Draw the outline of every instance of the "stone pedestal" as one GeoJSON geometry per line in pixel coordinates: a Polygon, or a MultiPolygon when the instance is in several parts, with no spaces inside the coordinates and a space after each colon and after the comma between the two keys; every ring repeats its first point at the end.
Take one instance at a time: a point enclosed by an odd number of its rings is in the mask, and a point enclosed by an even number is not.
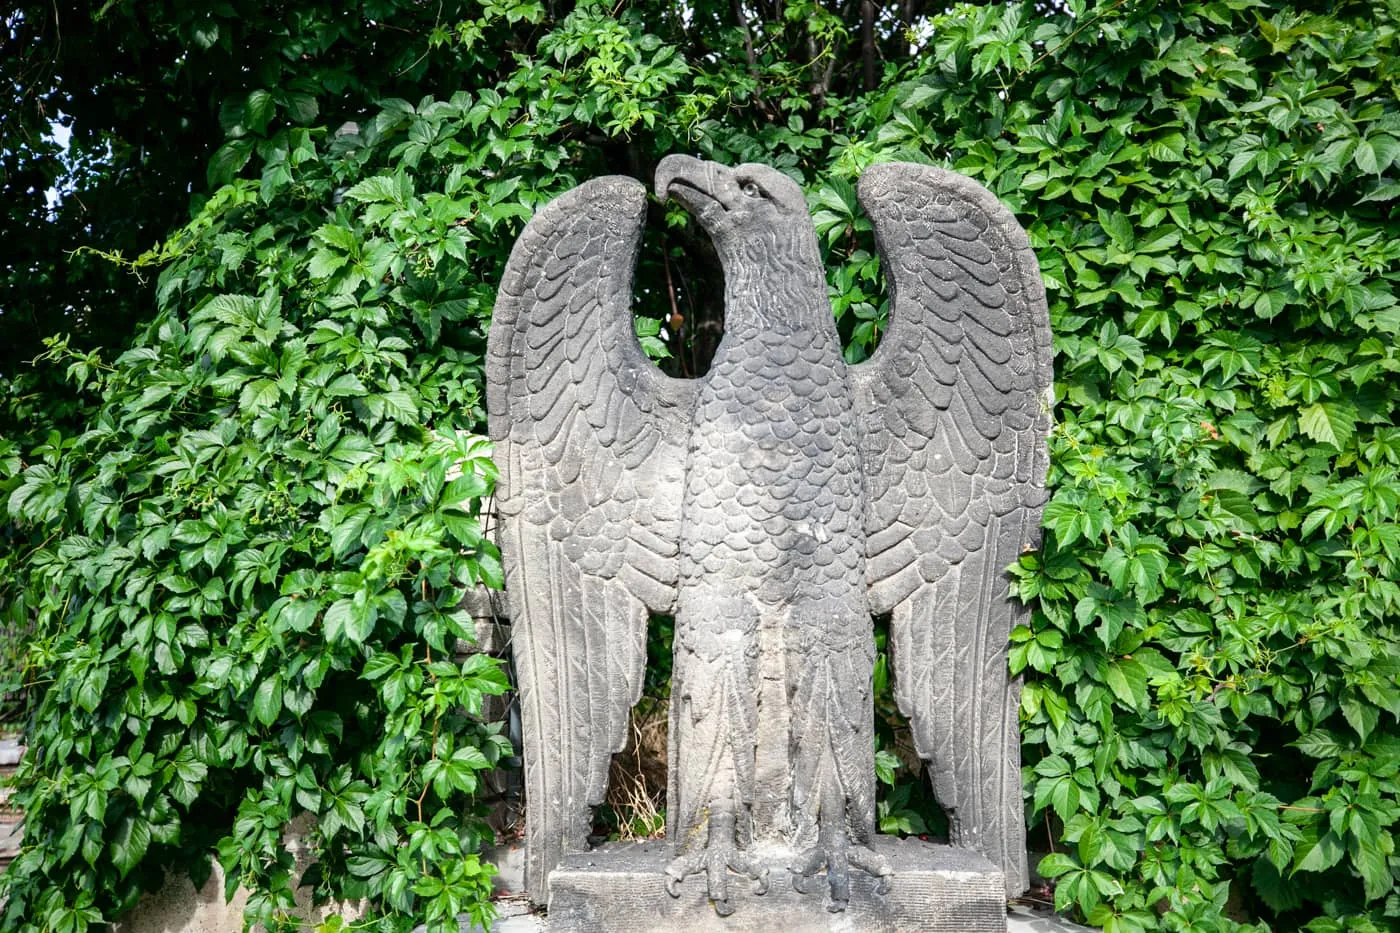
{"type": "Polygon", "coordinates": [[[888,859],[894,872],[888,893],[876,894],[876,879],[857,870],[851,872],[851,898],[845,912],[829,913],[825,883],[815,877],[809,884],[815,893],[804,895],[795,890],[787,867],[792,855],[775,849],[766,859],[770,870],[769,890],[761,896],[753,894],[751,881],[731,874],[730,897],[735,910],[731,916],[719,918],[708,901],[704,875],[692,876],[681,887],[681,897],[673,898],[666,893],[664,869],[672,857],[664,842],[612,843],[590,852],[567,857],[550,875],[548,910],[550,933],[635,933],[685,931],[724,933],[815,933],[819,931],[850,931],[856,933],[1007,933],[1006,888],[1002,872],[981,856],[971,851],[895,837],[877,837],[874,848],[888,859]]]}

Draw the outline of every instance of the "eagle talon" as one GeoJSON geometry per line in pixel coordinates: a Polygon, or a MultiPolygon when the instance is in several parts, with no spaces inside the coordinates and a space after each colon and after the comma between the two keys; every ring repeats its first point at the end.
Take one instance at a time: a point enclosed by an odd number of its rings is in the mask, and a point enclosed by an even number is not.
{"type": "Polygon", "coordinates": [[[864,846],[853,846],[847,853],[849,865],[877,878],[876,893],[882,896],[888,894],[891,889],[891,880],[893,873],[887,859],[868,847],[864,846]]]}
{"type": "Polygon", "coordinates": [[[760,896],[765,895],[769,889],[769,871],[767,867],[763,867],[760,871],[759,876],[754,880],[754,884],[752,890],[755,895],[760,896]]]}
{"type": "Polygon", "coordinates": [[[769,886],[769,870],[742,851],[732,846],[708,846],[703,851],[677,857],[665,869],[665,888],[672,897],[680,897],[679,885],[686,877],[703,872],[706,876],[708,896],[717,914],[722,917],[729,917],[735,910],[729,896],[729,872],[742,875],[753,881],[753,893],[760,896],[767,893],[769,886]]]}
{"type": "Polygon", "coordinates": [[[793,875],[792,879],[794,890],[803,895],[808,895],[816,892],[818,888],[814,886],[808,886],[812,880],[812,876],[801,873],[795,867],[791,869],[793,875]]]}
{"type": "Polygon", "coordinates": [[[845,838],[827,845],[818,845],[809,850],[790,866],[795,890],[804,895],[817,893],[821,889],[812,883],[825,868],[825,881],[831,897],[827,908],[829,912],[838,913],[845,911],[849,903],[850,880],[849,871],[852,867],[877,878],[876,894],[885,895],[890,891],[892,871],[886,859],[867,846],[850,844],[845,838]]]}

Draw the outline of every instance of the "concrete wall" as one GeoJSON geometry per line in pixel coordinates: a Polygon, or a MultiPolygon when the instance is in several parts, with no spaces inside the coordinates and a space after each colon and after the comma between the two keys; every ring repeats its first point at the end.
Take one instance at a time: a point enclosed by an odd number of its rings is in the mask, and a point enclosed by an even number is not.
{"type": "MultiPolygon", "coordinates": [[[[211,875],[200,889],[196,890],[188,877],[170,875],[161,890],[143,897],[137,906],[112,927],[113,933],[241,933],[243,926],[242,911],[250,892],[239,887],[230,903],[223,900],[225,876],[216,860],[211,875]]],[[[298,888],[296,917],[310,930],[337,913],[347,921],[361,918],[364,912],[364,902],[331,902],[321,907],[312,907],[308,890],[298,888]]],[[[304,815],[290,824],[283,839],[295,862],[294,875],[299,879],[313,861],[304,840],[312,823],[309,816],[304,815]]]]}

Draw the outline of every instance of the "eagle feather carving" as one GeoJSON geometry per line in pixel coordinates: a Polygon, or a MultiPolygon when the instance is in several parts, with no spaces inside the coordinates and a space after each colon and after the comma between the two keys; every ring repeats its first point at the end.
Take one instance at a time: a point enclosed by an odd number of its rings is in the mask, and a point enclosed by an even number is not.
{"type": "Polygon", "coordinates": [[[776,845],[789,850],[796,885],[825,884],[833,910],[846,903],[851,869],[892,879],[875,850],[871,615],[890,612],[895,692],[952,826],[953,843],[978,850],[1003,869],[1012,895],[1027,884],[1016,715],[1020,691],[1007,672],[1007,635],[1026,610],[1007,599],[1004,569],[1039,538],[1051,377],[1049,323],[1036,260],[1015,218],[978,184],[939,168],[906,164],[875,165],[861,179],[859,195],[873,225],[892,300],[890,329],[868,363],[843,362],[812,222],[800,189],[783,174],[759,164],[731,168],[672,155],[657,168],[656,194],[679,200],[716,244],[725,275],[725,332],[708,374],[696,381],[668,378],[643,355],[629,312],[647,194],[639,181],[611,176],[583,184],[540,210],[517,241],[501,286],[489,344],[488,406],[501,474],[502,539],[526,742],[527,886],[543,902],[548,873],[565,853],[585,850],[593,806],[603,802],[610,756],[624,746],[630,709],[642,691],[648,613],[675,614],[668,814],[669,884],[703,873],[717,911],[730,911],[729,885],[746,876],[761,891],[769,882],[756,851],[776,845]]]}

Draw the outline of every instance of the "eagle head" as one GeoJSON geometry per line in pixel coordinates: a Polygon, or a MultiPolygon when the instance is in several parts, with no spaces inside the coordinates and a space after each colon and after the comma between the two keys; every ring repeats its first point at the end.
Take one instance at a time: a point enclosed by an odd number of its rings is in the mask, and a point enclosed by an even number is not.
{"type": "Polygon", "coordinates": [[[696,218],[713,242],[724,268],[731,312],[752,304],[767,305],[775,298],[783,298],[790,307],[798,292],[813,291],[821,314],[830,317],[820,253],[813,224],[804,195],[795,182],[767,165],[745,164],[732,168],[682,155],[667,155],[657,167],[654,187],[661,201],[673,196],[696,218]]]}

